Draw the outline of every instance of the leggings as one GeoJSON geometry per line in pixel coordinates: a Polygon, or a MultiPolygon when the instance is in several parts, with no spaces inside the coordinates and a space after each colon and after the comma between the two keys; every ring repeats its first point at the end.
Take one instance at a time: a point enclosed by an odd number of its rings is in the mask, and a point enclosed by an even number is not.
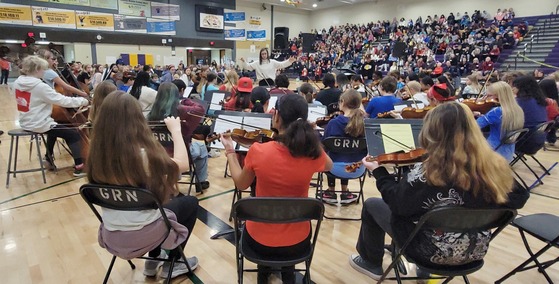
{"type": "Polygon", "coordinates": [[[82,152],[81,154],[82,144],[80,135],[76,129],[69,128],[61,125],[57,125],[46,132],[47,136],[46,149],[47,147],[46,158],[52,162],[53,152],[54,146],[56,142],[57,138],[61,138],[65,140],[65,141],[71,150],[75,165],[79,165],[83,163],[82,152]]]}
{"type": "MultiPolygon", "coordinates": [[[[249,235],[247,231],[242,234],[246,237],[246,244],[254,250],[259,252],[262,255],[272,257],[288,257],[294,255],[298,255],[300,251],[304,251],[310,244],[311,235],[301,242],[291,246],[281,247],[270,247],[260,244],[249,235]]],[[[271,273],[270,269],[278,269],[278,267],[270,267],[262,265],[257,265],[258,269],[257,284],[266,284],[271,273]]],[[[295,266],[288,266],[286,267],[281,267],[282,271],[282,282],[285,284],[295,284],[295,266]]]]}
{"type": "MultiPolygon", "coordinates": [[[[183,250],[191,234],[197,218],[198,203],[198,199],[196,197],[179,194],[178,196],[173,198],[167,203],[162,206],[174,212],[177,218],[177,222],[187,228],[189,232],[187,239],[181,244],[183,250]]],[[[159,256],[161,250],[158,246],[157,248],[149,252],[149,257],[155,257],[159,256]]]]}

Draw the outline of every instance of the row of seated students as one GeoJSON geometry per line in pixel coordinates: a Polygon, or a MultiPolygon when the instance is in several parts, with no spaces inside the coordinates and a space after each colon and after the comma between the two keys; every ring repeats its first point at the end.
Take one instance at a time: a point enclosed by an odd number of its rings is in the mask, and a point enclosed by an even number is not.
{"type": "MultiPolygon", "coordinates": [[[[406,237],[414,221],[427,211],[422,205],[430,199],[430,209],[442,205],[445,201],[432,198],[442,194],[465,206],[506,206],[514,208],[521,208],[529,195],[515,183],[506,160],[493,153],[488,144],[479,143],[482,135],[474,120],[473,114],[462,105],[450,102],[441,105],[430,111],[425,120],[420,142],[430,153],[430,157],[408,174],[408,178],[398,182],[375,162],[364,161],[364,165],[373,172],[384,200],[368,199],[363,210],[363,223],[357,246],[359,254],[350,256],[350,264],[357,270],[377,279],[382,271],[383,237],[385,231],[397,239],[406,237]],[[386,226],[387,217],[402,225],[391,228],[386,226]],[[464,165],[465,157],[477,162],[464,165]],[[451,157],[442,163],[435,157],[451,157]],[[489,160],[491,165],[480,161],[489,160]]],[[[90,152],[87,158],[87,175],[90,182],[120,185],[143,186],[154,192],[169,211],[169,218],[175,221],[173,233],[169,241],[184,247],[192,231],[196,219],[197,201],[194,197],[181,195],[176,188],[179,173],[188,170],[188,158],[185,140],[197,125],[192,118],[186,130],[176,116],[180,116],[179,89],[175,84],[161,86],[147,115],[164,120],[173,138],[173,156],[168,156],[164,148],[153,139],[141,101],[142,91],[139,97],[120,91],[112,91],[95,107],[90,152]]],[[[252,145],[241,168],[229,137],[222,138],[226,154],[236,186],[240,189],[246,188],[257,178],[255,196],[273,196],[307,197],[310,179],[315,172],[332,170],[333,161],[322,148],[320,141],[308,119],[308,102],[302,95],[282,95],[273,108],[272,124],[279,132],[279,138],[273,142],[252,145]],[[273,157],[275,164],[268,163],[273,157]]],[[[49,117],[52,103],[70,107],[88,104],[87,100],[80,98],[64,98],[41,80],[49,65],[44,59],[29,55],[22,64],[24,74],[14,83],[14,92],[17,97],[30,92],[32,101],[29,105],[19,105],[21,126],[25,129],[43,133],[61,127],[49,117]],[[43,122],[47,124],[36,128],[36,122],[43,122]]],[[[138,247],[148,251],[150,256],[166,256],[159,247],[151,247],[160,236],[161,218],[156,212],[131,212],[125,213],[103,210],[103,225],[100,229],[100,244],[116,255],[127,257],[138,247]]],[[[248,222],[247,229],[255,249],[278,255],[286,255],[308,242],[309,226],[305,224],[291,225],[270,225],[248,222]]],[[[365,114],[354,106],[359,95],[351,89],[341,94],[337,101],[348,113],[338,119],[348,121],[343,131],[350,135],[349,126],[365,114]]],[[[420,250],[422,256],[435,263],[444,263],[459,256],[452,255],[436,258],[438,248],[433,247],[420,250]]],[[[529,107],[538,107],[538,99],[521,91],[525,88],[520,77],[513,81],[519,98],[525,98],[529,107]]],[[[163,267],[162,276],[170,274],[174,277],[189,272],[185,265],[179,265],[172,271],[163,267]]],[[[147,260],[144,271],[147,276],[156,276],[159,262],[147,260]]],[[[428,95],[432,98],[450,101],[441,91],[430,91],[428,95]]],[[[479,253],[463,256],[462,261],[474,261],[483,255],[479,253]]],[[[288,272],[281,275],[285,283],[293,283],[294,275],[288,272]]],[[[473,243],[482,244],[487,239],[482,236],[469,236],[473,243]]],[[[267,103],[265,95],[252,103],[254,108],[267,103]]],[[[186,259],[194,270],[198,265],[198,258],[193,257],[186,259]]],[[[259,282],[267,280],[267,270],[261,266],[259,282]]],[[[441,245],[460,246],[456,243],[451,244],[441,245]]]]}

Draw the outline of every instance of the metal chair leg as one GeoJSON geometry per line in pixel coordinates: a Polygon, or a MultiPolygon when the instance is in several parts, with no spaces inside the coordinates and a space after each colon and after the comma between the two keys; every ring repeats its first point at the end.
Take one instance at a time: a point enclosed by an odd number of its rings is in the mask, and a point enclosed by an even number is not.
{"type": "Polygon", "coordinates": [[[111,260],[110,264],[104,279],[103,284],[106,284],[107,283],[111,272],[115,261],[116,260],[116,256],[113,256],[111,260]]]}

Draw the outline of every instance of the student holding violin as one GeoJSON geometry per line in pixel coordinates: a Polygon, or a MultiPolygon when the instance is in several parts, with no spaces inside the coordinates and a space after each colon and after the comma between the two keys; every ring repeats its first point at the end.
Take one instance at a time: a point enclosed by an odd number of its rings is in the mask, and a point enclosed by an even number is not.
{"type": "Polygon", "coordinates": [[[48,62],[37,56],[29,56],[23,59],[21,71],[22,75],[15,81],[12,89],[16,98],[20,125],[24,130],[47,134],[46,153],[43,163],[48,170],[54,169],[53,156],[53,152],[54,146],[58,137],[63,138],[66,142],[71,150],[74,161],[74,177],[84,176],[84,158],[81,153],[82,147],[82,143],[80,135],[76,129],[67,127],[59,124],[51,117],[53,105],[57,105],[63,107],[74,107],[87,106],[90,102],[82,97],[71,97],[62,95],[58,93],[51,87],[42,81],[42,79],[49,68],[48,62]]]}
{"type": "MultiPolygon", "coordinates": [[[[200,105],[189,99],[185,99],[181,101],[179,90],[176,84],[168,81],[160,85],[152,108],[147,117],[147,121],[161,121],[168,117],[180,117],[181,121],[181,133],[186,144],[190,149],[191,155],[196,167],[196,173],[203,190],[209,188],[208,173],[208,152],[205,143],[201,142],[193,142],[191,138],[192,134],[197,127],[200,121],[200,116],[204,116],[204,108],[200,105]]],[[[173,148],[165,150],[172,156],[173,148]]]]}
{"type": "MultiPolygon", "coordinates": [[[[376,185],[383,198],[370,198],[366,200],[362,212],[362,223],[356,246],[358,254],[350,255],[349,263],[356,270],[378,281],[383,273],[382,262],[383,262],[385,234],[387,233],[401,244],[408,238],[421,216],[434,208],[451,205],[473,208],[521,208],[527,200],[529,195],[528,191],[515,181],[512,170],[505,159],[491,149],[487,143],[480,143],[484,138],[471,112],[465,105],[457,103],[444,103],[427,113],[419,138],[421,146],[427,151],[428,157],[421,163],[414,165],[404,178],[399,181],[377,162],[369,162],[367,158],[362,159],[364,164],[372,172],[376,179],[376,185]]],[[[446,233],[442,235],[434,230],[427,230],[421,236],[431,242],[419,242],[420,245],[409,247],[406,253],[416,259],[435,264],[451,265],[456,262],[466,263],[484,258],[490,238],[490,233],[446,233]]]]}
{"type": "MultiPolygon", "coordinates": [[[[359,138],[364,136],[364,113],[361,109],[361,94],[354,89],[347,89],[341,96],[339,102],[339,108],[344,113],[330,120],[325,129],[323,139],[331,137],[344,137],[359,138]]],[[[333,172],[345,172],[345,165],[359,160],[368,153],[366,152],[348,154],[332,153],[328,153],[334,164],[333,172]]],[[[327,172],[328,189],[322,193],[322,200],[327,203],[334,204],[338,202],[335,190],[335,184],[336,178],[327,172]]],[[[340,204],[349,204],[357,200],[358,196],[348,191],[348,179],[340,178],[342,192],[340,195],[340,204]]]]}
{"type": "Polygon", "coordinates": [[[59,73],[54,70],[57,70],[58,60],[56,56],[50,51],[46,49],[41,49],[36,53],[39,57],[47,61],[49,69],[46,70],[42,79],[52,88],[55,89],[55,85],[61,87],[63,91],[73,94],[75,94],[85,98],[89,98],[89,94],[84,91],[74,87],[70,85],[61,78],[59,73]]]}
{"type": "Polygon", "coordinates": [[[512,87],[513,91],[516,95],[517,101],[524,113],[524,127],[531,130],[522,138],[518,141],[516,150],[519,150],[525,153],[535,153],[544,146],[546,137],[545,133],[534,135],[530,135],[536,130],[535,127],[547,121],[547,113],[546,108],[547,104],[545,96],[534,77],[530,76],[522,76],[515,79],[512,83],[512,87]]]}
{"type": "Polygon", "coordinates": [[[397,98],[395,95],[397,84],[397,82],[395,78],[391,76],[387,76],[382,79],[379,85],[379,89],[381,96],[372,99],[367,106],[366,112],[370,118],[377,118],[378,114],[383,113],[394,110],[394,104],[400,103],[401,99],[397,98]]]}
{"type": "Polygon", "coordinates": [[[250,112],[259,113],[266,113],[269,105],[270,94],[266,88],[262,87],[258,86],[260,87],[255,87],[251,92],[250,99],[253,106],[253,107],[250,112]]]}
{"type": "MultiPolygon", "coordinates": [[[[241,168],[230,137],[224,135],[221,140],[224,146],[232,177],[238,190],[248,188],[257,177],[255,197],[308,197],[309,183],[314,173],[322,171],[329,171],[332,167],[332,161],[322,148],[319,138],[308,121],[308,106],[303,96],[287,95],[278,99],[272,121],[273,127],[279,131],[278,140],[260,144],[253,144],[248,151],[243,169],[241,168]]],[[[248,242],[252,249],[280,257],[293,254],[310,241],[310,226],[308,222],[287,225],[283,224],[265,224],[247,221],[246,228],[249,237],[248,242]]],[[[258,283],[267,283],[268,274],[265,267],[258,265],[258,283]]],[[[294,283],[295,277],[293,272],[283,272],[282,277],[283,283],[294,283]]]]}
{"type": "MultiPolygon", "coordinates": [[[[491,110],[484,115],[480,116],[477,120],[479,127],[482,128],[489,126],[490,130],[487,140],[491,147],[504,157],[508,162],[512,161],[515,148],[515,144],[508,144],[500,145],[502,138],[512,131],[522,129],[524,124],[524,116],[522,110],[516,101],[512,88],[506,83],[501,81],[490,85],[487,89],[487,97],[496,97],[500,103],[500,106],[492,108],[491,110]]],[[[474,116],[477,114],[474,111],[474,116]]]]}

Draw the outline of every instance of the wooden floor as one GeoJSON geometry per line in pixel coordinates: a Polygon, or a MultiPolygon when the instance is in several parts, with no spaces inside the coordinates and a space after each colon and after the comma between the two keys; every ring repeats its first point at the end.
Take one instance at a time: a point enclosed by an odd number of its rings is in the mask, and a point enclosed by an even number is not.
{"type": "MultiPolygon", "coordinates": [[[[60,171],[47,173],[47,183],[43,184],[40,172],[21,174],[11,180],[9,189],[4,188],[9,150],[9,138],[7,133],[1,136],[0,153],[0,222],[0,283],[16,284],[27,283],[101,283],[112,255],[97,245],[97,231],[99,223],[78,194],[78,187],[86,182],[86,178],[73,178],[71,169],[72,161],[67,153],[55,151],[60,171]]],[[[201,262],[193,277],[178,277],[173,283],[236,283],[235,248],[228,240],[210,240],[210,236],[217,232],[219,225],[233,225],[228,221],[233,185],[231,178],[223,178],[225,157],[209,159],[209,170],[211,186],[204,195],[198,196],[202,211],[207,211],[206,224],[199,219],[186,249],[186,255],[196,255],[201,262]]],[[[324,220],[312,267],[312,278],[315,283],[372,283],[371,279],[353,270],[348,263],[348,256],[356,252],[355,248],[360,222],[324,220]]],[[[528,257],[516,230],[509,227],[493,242],[486,258],[485,266],[470,277],[472,283],[492,283],[515,267],[528,257]]],[[[522,215],[544,212],[559,215],[559,171],[557,167],[552,170],[552,175],[544,179],[545,184],[535,188],[526,206],[518,212],[522,215]]],[[[152,279],[142,276],[143,261],[136,259],[137,269],[132,271],[125,261],[117,260],[109,283],[161,283],[162,279],[152,279]]],[[[0,129],[7,131],[18,127],[15,100],[3,85],[0,89],[0,129]]],[[[534,269],[514,276],[504,283],[545,283],[545,278],[534,269]]],[[[346,207],[326,206],[328,215],[359,217],[361,204],[346,207]]],[[[20,147],[19,166],[23,168],[37,163],[36,158],[28,156],[29,142],[25,141],[20,147]]],[[[559,152],[543,151],[536,155],[548,168],[559,160],[559,152]]],[[[380,196],[372,179],[366,179],[365,198],[380,196]]],[[[547,269],[554,281],[559,282],[559,264],[547,269]]],[[[521,165],[516,166],[530,182],[536,179],[521,165]]],[[[246,272],[245,283],[255,283],[255,275],[246,272]]],[[[559,251],[555,250],[547,254],[547,258],[558,257],[559,251]]],[[[357,183],[351,182],[349,188],[357,188],[357,183]]],[[[541,247],[541,243],[531,240],[536,247],[541,247]]],[[[181,190],[186,191],[187,187],[181,184],[181,190]]],[[[450,283],[463,283],[460,279],[450,283]]],[[[389,263],[385,257],[385,267],[389,263]]]]}

